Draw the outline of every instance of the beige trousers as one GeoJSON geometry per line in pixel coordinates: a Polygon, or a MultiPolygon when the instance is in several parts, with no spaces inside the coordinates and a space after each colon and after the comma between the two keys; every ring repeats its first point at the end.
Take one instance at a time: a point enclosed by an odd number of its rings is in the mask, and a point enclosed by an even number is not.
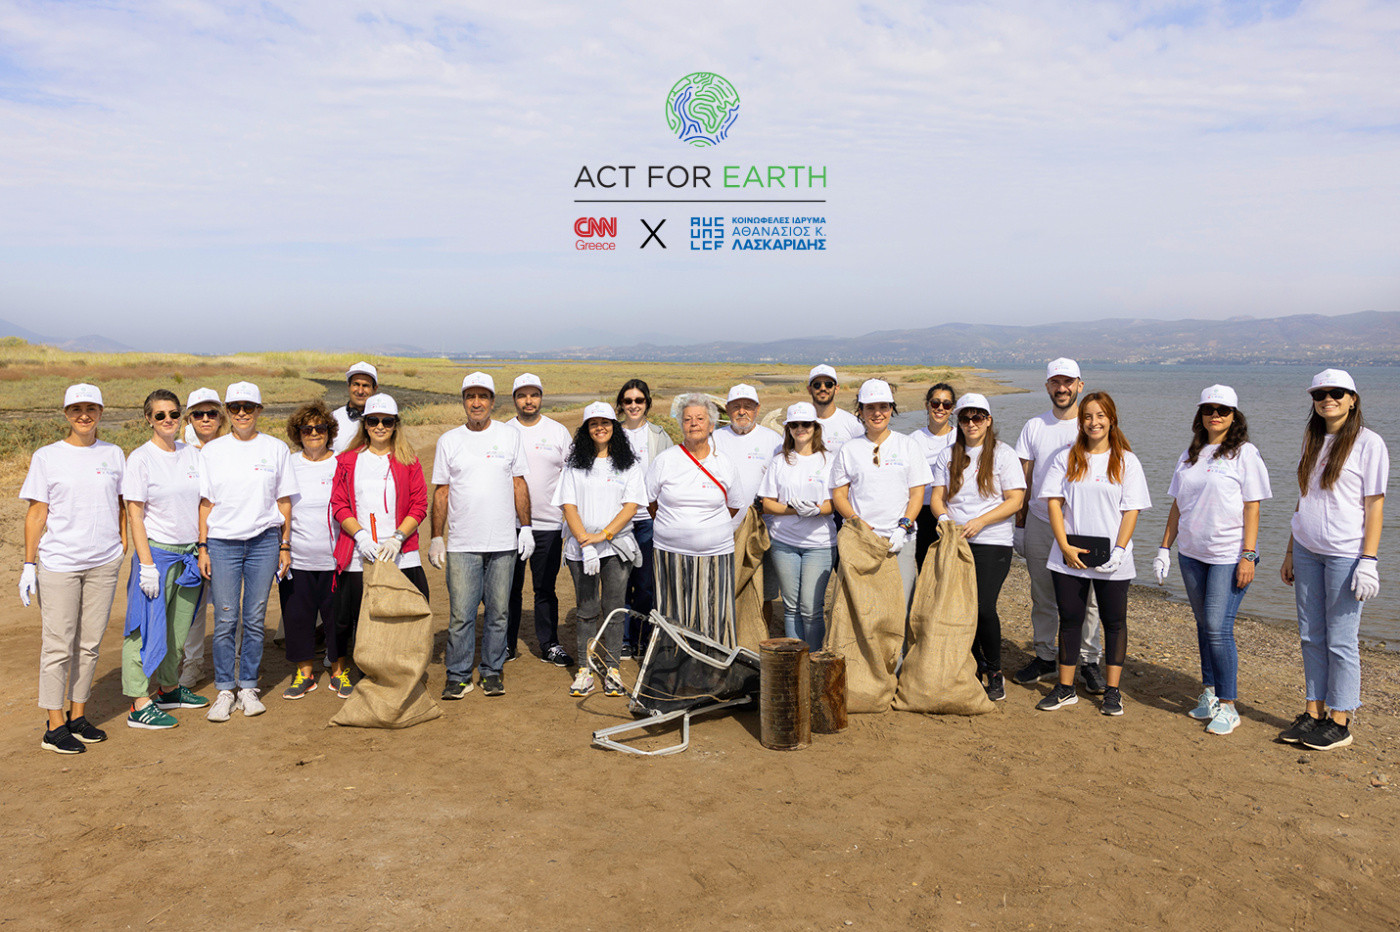
{"type": "Polygon", "coordinates": [[[79,572],[51,572],[40,563],[37,567],[38,594],[42,624],[38,707],[50,710],[63,710],[67,699],[82,704],[89,700],[98,657],[98,649],[108,624],[123,556],[108,563],[79,572]]]}

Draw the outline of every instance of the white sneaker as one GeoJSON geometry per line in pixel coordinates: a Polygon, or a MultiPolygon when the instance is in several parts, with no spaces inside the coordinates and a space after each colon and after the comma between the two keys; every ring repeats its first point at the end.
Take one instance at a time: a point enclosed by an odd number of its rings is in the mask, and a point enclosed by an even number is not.
{"type": "Polygon", "coordinates": [[[227,722],[236,704],[235,694],[229,690],[220,690],[207,715],[207,720],[213,722],[227,722]]]}
{"type": "Polygon", "coordinates": [[[583,697],[593,693],[595,686],[593,677],[587,667],[580,667],[568,693],[573,697],[583,697]]]}
{"type": "Polygon", "coordinates": [[[242,709],[245,716],[252,717],[261,714],[266,711],[266,706],[259,700],[259,690],[255,688],[243,688],[238,691],[237,705],[242,709]]]}
{"type": "Polygon", "coordinates": [[[1227,735],[1233,732],[1240,723],[1240,718],[1234,704],[1222,702],[1218,704],[1216,713],[1205,731],[1214,735],[1227,735]]]}
{"type": "Polygon", "coordinates": [[[1219,710],[1220,704],[1212,688],[1207,687],[1198,698],[1198,702],[1195,708],[1187,712],[1188,716],[1200,721],[1211,721],[1219,710]]]}

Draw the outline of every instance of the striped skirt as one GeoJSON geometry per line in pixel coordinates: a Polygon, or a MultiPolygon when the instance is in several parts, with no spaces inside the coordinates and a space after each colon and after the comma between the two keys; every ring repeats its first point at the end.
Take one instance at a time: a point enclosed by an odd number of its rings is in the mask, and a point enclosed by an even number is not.
{"type": "Polygon", "coordinates": [[[735,610],[735,577],[733,553],[714,556],[691,556],[669,552],[659,548],[654,549],[657,608],[667,619],[727,646],[736,644],[735,610]]]}

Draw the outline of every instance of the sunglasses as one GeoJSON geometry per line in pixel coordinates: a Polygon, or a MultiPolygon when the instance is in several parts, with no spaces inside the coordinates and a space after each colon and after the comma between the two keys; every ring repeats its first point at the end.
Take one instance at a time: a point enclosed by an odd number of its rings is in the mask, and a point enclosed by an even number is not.
{"type": "Polygon", "coordinates": [[[874,448],[872,461],[875,466],[880,466],[880,446],[876,445],[874,448]]]}
{"type": "Polygon", "coordinates": [[[827,390],[835,388],[837,384],[836,382],[828,380],[811,381],[810,385],[820,390],[827,390]]]}
{"type": "Polygon", "coordinates": [[[642,405],[646,404],[646,399],[643,397],[637,397],[633,398],[624,398],[622,402],[624,406],[642,405]]]}
{"type": "Polygon", "coordinates": [[[1340,388],[1333,388],[1329,389],[1320,389],[1312,390],[1310,394],[1314,402],[1320,402],[1329,398],[1333,400],[1340,400],[1348,394],[1347,390],[1340,388]]]}
{"type": "Polygon", "coordinates": [[[931,408],[952,409],[956,405],[954,401],[933,400],[928,403],[928,407],[931,408]]]}
{"type": "Polygon", "coordinates": [[[390,427],[395,427],[399,419],[394,416],[378,416],[372,415],[361,418],[363,422],[367,427],[376,428],[381,426],[390,427]]]}
{"type": "Polygon", "coordinates": [[[976,411],[964,411],[959,414],[958,419],[959,423],[966,424],[978,424],[988,420],[990,416],[984,412],[976,411]]]}
{"type": "Polygon", "coordinates": [[[328,433],[328,425],[324,424],[315,424],[311,425],[303,425],[299,427],[299,433],[303,436],[328,433]]]}
{"type": "Polygon", "coordinates": [[[814,429],[814,422],[808,421],[798,421],[794,422],[788,422],[787,427],[791,430],[807,430],[814,429]]]}
{"type": "Polygon", "coordinates": [[[173,412],[158,411],[151,415],[151,419],[156,422],[160,422],[167,419],[172,420],[178,420],[181,416],[179,411],[173,412]]]}
{"type": "Polygon", "coordinates": [[[217,409],[203,410],[189,412],[189,417],[191,420],[200,419],[216,419],[220,416],[217,409]]]}
{"type": "Polygon", "coordinates": [[[1234,413],[1234,409],[1227,406],[1208,404],[1198,406],[1202,415],[1208,417],[1226,417],[1230,416],[1234,413]]]}
{"type": "Polygon", "coordinates": [[[244,402],[235,402],[226,405],[226,409],[231,413],[236,415],[256,413],[262,406],[257,404],[244,402]]]}

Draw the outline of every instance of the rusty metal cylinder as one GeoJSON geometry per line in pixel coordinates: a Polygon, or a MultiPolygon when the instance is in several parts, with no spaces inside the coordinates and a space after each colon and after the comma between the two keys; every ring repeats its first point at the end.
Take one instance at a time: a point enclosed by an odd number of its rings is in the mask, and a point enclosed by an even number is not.
{"type": "Polygon", "coordinates": [[[803,640],[792,638],[773,638],[760,642],[760,696],[761,744],[769,749],[794,750],[809,747],[811,740],[811,683],[808,645],[803,640]]]}
{"type": "Polygon", "coordinates": [[[838,652],[827,649],[810,654],[811,710],[811,730],[819,734],[835,734],[845,729],[847,725],[845,656],[838,652]]]}

